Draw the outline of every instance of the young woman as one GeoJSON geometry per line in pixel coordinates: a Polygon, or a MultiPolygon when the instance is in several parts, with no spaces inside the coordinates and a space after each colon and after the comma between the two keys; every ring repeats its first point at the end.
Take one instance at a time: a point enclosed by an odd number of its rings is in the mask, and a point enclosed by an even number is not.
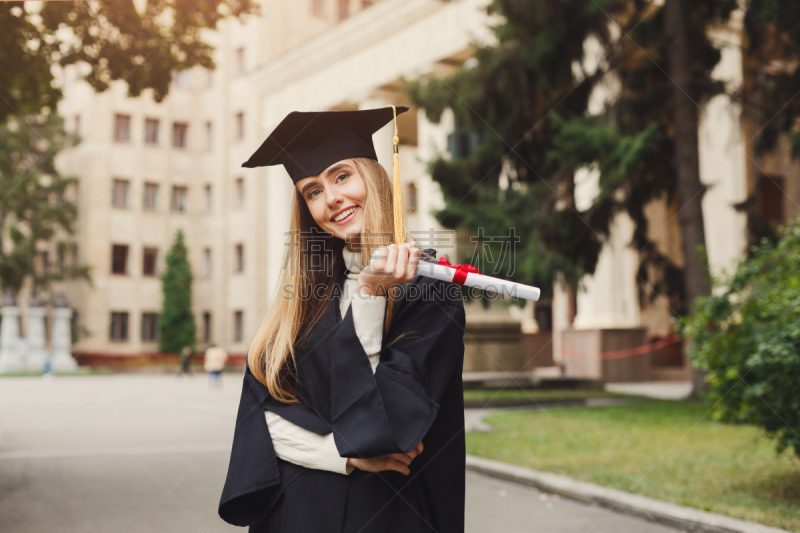
{"type": "Polygon", "coordinates": [[[435,249],[420,251],[404,237],[396,240],[391,181],[375,156],[371,135],[391,120],[394,112],[388,109],[289,114],[245,165],[251,167],[283,164],[295,186],[289,246],[278,295],[251,343],[228,473],[219,508],[220,517],[235,525],[250,526],[250,532],[464,532],[464,425],[462,380],[464,311],[459,285],[414,275],[418,261],[436,257],[435,249]],[[377,249],[379,257],[370,265],[369,260],[377,249]]]}

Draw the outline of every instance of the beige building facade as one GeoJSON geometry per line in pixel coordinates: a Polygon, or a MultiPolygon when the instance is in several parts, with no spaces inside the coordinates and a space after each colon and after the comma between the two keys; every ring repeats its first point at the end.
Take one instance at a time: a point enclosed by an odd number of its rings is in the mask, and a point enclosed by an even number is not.
{"type": "MultiPolygon", "coordinates": [[[[333,109],[360,109],[407,104],[399,84],[422,74],[446,74],[471,57],[472,42],[492,42],[484,0],[384,0],[377,2],[318,0],[263,0],[261,17],[244,22],[226,21],[209,39],[216,47],[217,68],[213,73],[196,68],[176,76],[169,98],[157,104],[148,95],[130,99],[122,82],[103,94],[94,94],[69,68],[65,73],[65,96],[60,112],[84,139],[78,147],[62,154],[63,171],[80,177],[77,197],[81,217],[77,237],[81,263],[91,266],[95,284],[71,283],[64,288],[81,324],[90,332],[76,344],[74,352],[134,355],[158,350],[151,333],[153,317],[161,309],[161,285],[157,275],[179,228],[184,233],[194,274],[193,307],[198,327],[198,349],[213,341],[235,354],[243,354],[268,305],[277,294],[293,191],[282,167],[243,169],[241,165],[288,112],[333,109]]],[[[643,331],[641,341],[670,334],[672,311],[663,297],[642,306],[637,287],[638,252],[629,246],[633,222],[619,215],[595,273],[585,280],[572,317],[570,297],[557,283],[553,302],[541,302],[546,318],[531,305],[522,310],[468,305],[468,370],[532,370],[541,352],[546,365],[563,363],[564,343],[592,331],[643,331]],[[519,358],[521,336],[538,336],[532,352],[519,358]]],[[[711,188],[703,201],[709,256],[714,272],[730,267],[746,248],[746,217],[732,207],[753,192],[755,167],[736,103],[723,95],[703,104],[700,127],[701,177],[711,188]]],[[[453,123],[447,112],[439,124],[430,123],[422,112],[414,109],[399,118],[401,166],[410,229],[418,241],[456,259],[453,233],[443,230],[431,212],[443,206],[440,190],[426,173],[426,163],[446,152],[453,123]]],[[[652,240],[680,264],[680,235],[674,207],[656,201],[648,207],[652,240]]],[[[715,75],[733,87],[742,84],[741,29],[736,23],[714,35],[727,44],[715,75]]],[[[596,176],[587,168],[576,175],[576,203],[588,205],[596,192],[596,176]]],[[[391,129],[387,127],[373,137],[381,164],[391,169],[391,129]]],[[[769,172],[794,171],[783,156],[760,161],[769,172]]],[[[629,344],[640,338],[625,334],[629,344]]]]}
{"type": "Polygon", "coordinates": [[[96,95],[79,77],[81,66],[70,66],[62,74],[64,97],[58,112],[66,119],[67,128],[80,136],[81,144],[62,153],[58,163],[64,174],[78,177],[76,190],[70,191],[80,210],[77,230],[78,262],[91,267],[92,287],[83,282],[67,282],[63,288],[75,314],[74,321],[83,332],[72,352],[93,355],[135,355],[157,351],[156,324],[163,300],[160,278],[166,255],[179,230],[183,232],[193,274],[192,302],[197,326],[199,350],[214,341],[234,353],[246,353],[248,338],[267,303],[267,225],[267,182],[246,177],[239,165],[266,135],[259,125],[260,105],[251,79],[254,72],[284,52],[369,7],[366,2],[301,2],[266,0],[260,2],[263,16],[244,21],[227,21],[207,37],[215,47],[216,68],[212,73],[199,67],[175,75],[168,98],[156,104],[148,90],[139,98],[128,98],[125,82],[114,83],[109,91],[96,95]]]}
{"type": "MultiPolygon", "coordinates": [[[[163,300],[160,277],[167,253],[180,230],[187,246],[193,275],[192,303],[197,326],[198,350],[216,342],[232,353],[245,354],[249,341],[275,293],[283,256],[292,190],[281,168],[243,169],[241,165],[289,110],[356,109],[403,103],[397,84],[401,76],[448,68],[467,58],[470,38],[488,33],[479,3],[399,2],[262,0],[262,15],[243,22],[227,20],[206,37],[215,47],[216,70],[210,72],[198,67],[175,75],[168,98],[157,104],[147,90],[141,97],[129,98],[121,81],[99,95],[80,79],[82,65],[67,67],[61,76],[65,96],[58,110],[82,143],[60,154],[59,165],[64,174],[79,178],[71,194],[80,209],[77,231],[78,262],[90,267],[94,283],[68,282],[63,287],[82,334],[73,349],[73,354],[131,356],[158,351],[156,324],[163,300]]],[[[411,228],[441,228],[429,213],[442,202],[436,186],[423,175],[424,162],[446,149],[448,126],[429,124],[415,110],[401,119],[401,156],[411,228]]],[[[391,133],[387,127],[374,139],[383,165],[391,167],[391,133]]]]}

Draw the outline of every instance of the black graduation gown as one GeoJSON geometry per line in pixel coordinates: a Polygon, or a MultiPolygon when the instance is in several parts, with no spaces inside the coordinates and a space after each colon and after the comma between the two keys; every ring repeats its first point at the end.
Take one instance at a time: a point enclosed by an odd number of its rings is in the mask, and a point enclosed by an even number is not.
{"type": "MultiPolygon", "coordinates": [[[[266,388],[246,369],[229,467],[218,514],[231,525],[250,526],[250,532],[326,533],[415,532],[464,533],[465,463],[463,384],[462,380],[465,316],[459,285],[418,276],[405,285],[402,297],[396,301],[390,330],[384,337],[375,375],[355,331],[351,304],[344,318],[340,317],[338,297],[332,300],[320,322],[296,352],[299,380],[295,391],[302,404],[283,404],[273,399],[266,388]],[[341,456],[358,458],[410,451],[422,440],[425,450],[412,461],[409,476],[391,470],[372,475],[356,469],[349,475],[309,469],[281,460],[275,455],[264,414],[265,408],[316,434],[332,433],[341,456]],[[390,347],[386,344],[400,334],[406,335],[390,347]]],[[[435,257],[435,249],[424,250],[435,257]]],[[[344,277],[336,282],[340,290],[344,277]]]]}

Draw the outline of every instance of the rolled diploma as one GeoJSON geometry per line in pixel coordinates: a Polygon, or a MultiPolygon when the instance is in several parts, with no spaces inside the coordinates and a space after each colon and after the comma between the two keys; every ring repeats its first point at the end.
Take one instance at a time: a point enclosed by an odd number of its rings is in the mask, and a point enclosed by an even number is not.
{"type": "MultiPolygon", "coordinates": [[[[494,292],[503,295],[538,301],[541,292],[539,288],[527,285],[475,273],[468,273],[464,282],[464,285],[494,292]]],[[[441,280],[443,281],[452,282],[456,271],[454,268],[426,261],[420,261],[417,270],[417,274],[423,276],[441,280]]],[[[377,251],[372,256],[373,261],[376,257],[377,251]]]]}

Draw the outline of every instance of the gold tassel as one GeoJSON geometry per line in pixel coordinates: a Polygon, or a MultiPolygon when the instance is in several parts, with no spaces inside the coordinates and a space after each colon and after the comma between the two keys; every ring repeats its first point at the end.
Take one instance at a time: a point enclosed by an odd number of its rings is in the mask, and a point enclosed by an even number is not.
{"type": "MultiPolygon", "coordinates": [[[[400,175],[399,146],[399,141],[396,110],[395,105],[383,106],[386,107],[392,107],[394,116],[393,158],[392,164],[393,176],[393,197],[394,231],[394,241],[396,245],[405,242],[405,235],[403,217],[402,194],[402,187],[400,175]]],[[[393,289],[388,293],[388,299],[385,324],[384,329],[384,335],[387,335],[391,321],[393,308],[395,299],[393,289]]]]}

